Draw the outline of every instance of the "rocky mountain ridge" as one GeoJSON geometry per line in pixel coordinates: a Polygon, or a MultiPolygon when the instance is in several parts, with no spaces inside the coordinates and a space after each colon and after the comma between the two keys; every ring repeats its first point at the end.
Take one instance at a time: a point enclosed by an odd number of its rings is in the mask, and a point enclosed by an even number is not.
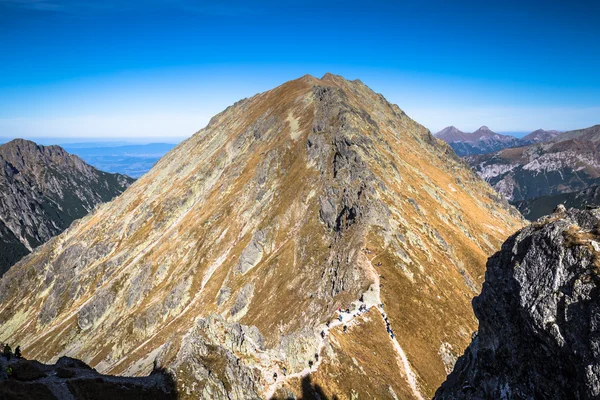
{"type": "Polygon", "coordinates": [[[560,206],[554,214],[538,221],[512,236],[488,262],[482,293],[473,300],[473,307],[479,322],[479,329],[465,353],[457,362],[447,380],[436,393],[435,399],[597,399],[600,395],[600,356],[598,352],[600,324],[599,270],[600,240],[600,209],[581,211],[560,206]]]}
{"type": "Polygon", "coordinates": [[[101,206],[21,261],[0,280],[0,340],[21,343],[36,360],[53,361],[63,354],[81,359],[103,373],[143,377],[159,366],[172,375],[180,398],[298,398],[306,385],[328,397],[424,398],[432,395],[469,341],[476,323],[469,301],[480,289],[486,259],[509,234],[524,224],[518,212],[503,201],[453,153],[450,147],[361,82],[329,74],[320,79],[308,75],[236,103],[211,119],[209,125],[176,147],[118,198],[101,206]]]}
{"type": "Polygon", "coordinates": [[[125,190],[134,180],[126,176],[99,171],[57,146],[41,146],[27,140],[17,139],[0,146],[0,276],[15,262],[38,246],[64,230],[76,219],[83,217],[97,205],[110,200],[125,190]]]}

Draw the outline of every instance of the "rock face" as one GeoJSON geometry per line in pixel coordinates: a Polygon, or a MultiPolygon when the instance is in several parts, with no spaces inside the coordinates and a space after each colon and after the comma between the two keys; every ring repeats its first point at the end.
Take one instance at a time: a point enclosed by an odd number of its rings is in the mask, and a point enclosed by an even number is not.
{"type": "Polygon", "coordinates": [[[126,176],[99,171],[82,161],[79,157],[71,155],[58,146],[41,146],[29,141],[17,139],[0,146],[0,277],[14,263],[38,246],[64,230],[76,219],[83,217],[97,205],[110,200],[124,191],[134,180],[126,176]]]}
{"type": "Polygon", "coordinates": [[[469,306],[483,279],[485,259],[524,222],[516,210],[504,202],[443,143],[363,83],[328,74],[319,80],[309,75],[237,103],[214,117],[206,127],[175,148],[118,198],[99,207],[11,269],[0,281],[0,340],[23,344],[31,356],[49,362],[64,354],[82,359],[103,373],[137,376],[147,374],[157,365],[174,376],[180,398],[291,398],[317,392],[329,397],[422,398],[433,395],[454,359],[464,350],[477,323],[469,306]]]}
{"type": "Polygon", "coordinates": [[[459,360],[447,380],[436,393],[435,399],[597,399],[600,395],[600,299],[598,295],[600,259],[600,209],[583,211],[558,207],[556,213],[529,226],[507,240],[500,251],[489,259],[482,292],[473,302],[473,308],[479,321],[479,329],[467,351],[459,360]]]}
{"type": "Polygon", "coordinates": [[[102,375],[79,360],[62,357],[53,365],[45,365],[33,360],[11,358],[7,360],[4,356],[0,356],[0,398],[4,400],[34,399],[39,400],[93,400],[138,399],[177,400],[177,391],[173,381],[169,375],[161,371],[155,371],[148,377],[131,378],[102,375]]]}
{"type": "Polygon", "coordinates": [[[550,196],[563,193],[575,192],[600,183],[600,153],[597,149],[600,145],[600,124],[589,128],[563,133],[548,142],[522,147],[502,150],[497,153],[468,157],[468,161],[482,178],[489,182],[495,189],[510,201],[528,200],[544,196],[550,196]]]}

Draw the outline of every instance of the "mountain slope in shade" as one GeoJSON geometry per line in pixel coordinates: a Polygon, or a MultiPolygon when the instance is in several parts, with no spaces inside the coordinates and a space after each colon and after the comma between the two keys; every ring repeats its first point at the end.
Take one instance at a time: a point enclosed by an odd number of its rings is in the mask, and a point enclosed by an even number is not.
{"type": "Polygon", "coordinates": [[[41,146],[29,141],[17,139],[0,146],[0,275],[4,273],[9,267],[33,249],[64,230],[76,219],[84,216],[98,204],[110,200],[121,193],[134,181],[130,177],[117,174],[111,174],[96,170],[77,157],[69,154],[58,146],[41,146]]]}
{"type": "Polygon", "coordinates": [[[552,215],[538,221],[512,236],[488,262],[485,280],[481,294],[473,300],[473,307],[479,321],[479,329],[468,349],[458,361],[447,380],[436,393],[435,399],[549,399],[553,400],[572,399],[597,399],[600,395],[600,355],[598,351],[598,326],[600,305],[598,272],[600,264],[600,209],[584,211],[570,210],[561,207],[552,215]]]}
{"type": "Polygon", "coordinates": [[[503,202],[442,142],[362,83],[327,74],[322,79],[306,76],[237,103],[211,119],[209,125],[176,147],[117,199],[100,207],[11,269],[0,282],[0,340],[22,343],[32,357],[49,362],[64,354],[82,359],[105,374],[147,375],[156,365],[173,374],[180,398],[287,398],[307,390],[344,398],[356,395],[378,398],[420,398],[431,397],[469,341],[476,322],[469,303],[483,280],[485,260],[508,235],[524,224],[517,211],[503,202]],[[388,334],[384,314],[395,336],[388,334]]]}
{"type": "Polygon", "coordinates": [[[483,154],[500,150],[504,148],[517,146],[520,140],[510,135],[504,135],[493,132],[486,126],[481,127],[473,133],[465,133],[452,126],[450,126],[437,133],[435,136],[439,139],[443,140],[448,143],[459,156],[464,156],[478,154],[483,154]]]}
{"type": "Polygon", "coordinates": [[[563,193],[575,192],[600,183],[600,124],[589,128],[562,133],[550,141],[517,148],[505,149],[495,153],[468,157],[468,161],[481,177],[487,181],[499,192],[511,201],[531,200],[543,196],[551,196],[563,193]]]}
{"type": "Polygon", "coordinates": [[[592,186],[585,189],[575,192],[562,193],[550,196],[543,196],[533,199],[514,202],[514,206],[529,220],[533,221],[543,216],[551,214],[556,207],[561,204],[568,208],[584,209],[590,207],[595,207],[600,206],[600,186],[592,186]]]}

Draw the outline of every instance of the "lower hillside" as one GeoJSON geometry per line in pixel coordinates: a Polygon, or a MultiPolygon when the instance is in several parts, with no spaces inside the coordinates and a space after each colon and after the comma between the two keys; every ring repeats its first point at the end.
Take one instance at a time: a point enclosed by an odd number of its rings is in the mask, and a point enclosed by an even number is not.
{"type": "Polygon", "coordinates": [[[554,214],[527,227],[507,240],[500,251],[489,259],[482,292],[472,303],[479,322],[479,330],[463,356],[459,359],[447,380],[436,393],[435,399],[594,399],[600,398],[600,299],[598,292],[600,285],[600,209],[581,211],[572,209],[568,211],[561,205],[554,214]]]}

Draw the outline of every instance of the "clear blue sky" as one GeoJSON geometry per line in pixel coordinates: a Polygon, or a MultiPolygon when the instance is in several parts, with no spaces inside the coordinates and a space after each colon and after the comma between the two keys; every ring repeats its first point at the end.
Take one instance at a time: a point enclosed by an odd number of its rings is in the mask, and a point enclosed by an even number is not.
{"type": "Polygon", "coordinates": [[[211,116],[242,97],[247,97],[308,73],[321,77],[327,71],[361,80],[401,107],[407,114],[434,131],[451,124],[469,132],[484,124],[497,131],[529,131],[539,128],[568,130],[600,123],[600,1],[582,1],[366,1],[250,1],[120,0],[0,0],[0,137],[148,138],[171,139],[186,137],[205,125],[211,116]]]}

